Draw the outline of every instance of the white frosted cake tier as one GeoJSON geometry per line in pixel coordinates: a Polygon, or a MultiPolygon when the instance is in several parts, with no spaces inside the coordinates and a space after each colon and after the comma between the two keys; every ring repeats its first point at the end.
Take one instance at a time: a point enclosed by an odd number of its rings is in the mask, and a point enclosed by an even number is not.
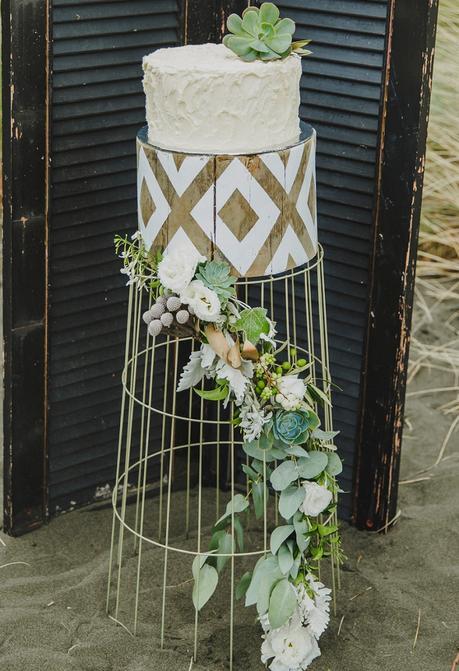
{"type": "Polygon", "coordinates": [[[203,44],[157,50],[143,59],[144,78],[143,83],[146,96],[146,114],[149,142],[166,149],[188,152],[233,153],[247,154],[285,147],[298,141],[300,131],[299,118],[300,93],[299,84],[302,71],[301,59],[294,54],[282,60],[245,62],[222,44],[203,44]]]}

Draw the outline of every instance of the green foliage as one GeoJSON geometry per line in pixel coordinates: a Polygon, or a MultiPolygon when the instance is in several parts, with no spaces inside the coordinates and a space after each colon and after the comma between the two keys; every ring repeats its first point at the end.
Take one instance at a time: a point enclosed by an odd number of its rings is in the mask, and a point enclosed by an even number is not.
{"type": "Polygon", "coordinates": [[[226,301],[230,297],[235,295],[234,285],[236,280],[230,273],[230,269],[227,263],[214,261],[209,261],[200,265],[196,274],[196,279],[200,280],[209,288],[215,291],[222,301],[226,301]]]}
{"type": "Polygon", "coordinates": [[[312,383],[308,383],[307,388],[308,393],[311,397],[313,401],[318,403],[324,406],[325,405],[332,406],[329,396],[321,389],[312,383]]]}
{"type": "Polygon", "coordinates": [[[279,567],[283,575],[288,575],[293,565],[294,561],[292,550],[288,544],[282,544],[278,551],[278,555],[279,567]]]}
{"type": "Polygon", "coordinates": [[[213,401],[219,401],[223,400],[227,397],[229,392],[229,388],[227,380],[224,380],[221,384],[216,386],[213,390],[206,390],[194,389],[195,392],[202,398],[206,400],[213,401]]]}
{"type": "Polygon", "coordinates": [[[288,18],[281,19],[279,9],[273,3],[265,2],[259,7],[249,7],[243,12],[242,17],[232,13],[228,18],[227,27],[230,33],[224,37],[223,43],[244,61],[249,62],[259,59],[265,61],[287,58],[292,52],[304,57],[312,52],[303,49],[311,40],[291,41],[296,28],[295,22],[288,18]]]}
{"type": "Polygon", "coordinates": [[[271,627],[275,629],[284,625],[295,611],[297,604],[297,600],[295,592],[292,585],[287,578],[284,578],[275,585],[270,598],[268,616],[271,627]]]}
{"type": "Polygon", "coordinates": [[[266,498],[266,503],[268,499],[268,490],[264,483],[260,481],[252,483],[252,498],[253,498],[255,514],[257,519],[260,519],[263,515],[265,504],[265,496],[266,498]]]}
{"type": "Polygon", "coordinates": [[[299,512],[295,514],[293,522],[294,527],[296,536],[296,542],[299,549],[301,553],[305,552],[310,542],[310,539],[307,535],[309,530],[309,526],[306,518],[299,512]]]}
{"type": "Polygon", "coordinates": [[[241,578],[236,587],[235,594],[237,600],[240,600],[246,593],[251,581],[252,577],[252,572],[246,572],[241,578]]]}
{"type": "Polygon", "coordinates": [[[281,492],[279,500],[279,511],[284,519],[289,520],[298,510],[304,498],[305,493],[303,487],[293,486],[289,486],[281,492]]]}
{"type": "Polygon", "coordinates": [[[272,555],[276,555],[280,547],[294,531],[294,525],[282,525],[284,526],[279,526],[274,529],[271,535],[270,544],[270,548],[272,555]]]}
{"type": "Polygon", "coordinates": [[[248,508],[249,504],[246,498],[241,494],[236,494],[227,504],[225,513],[221,516],[215,525],[215,528],[223,522],[226,521],[234,514],[240,513],[244,511],[248,508]]]}
{"type": "Polygon", "coordinates": [[[273,472],[270,479],[273,487],[276,491],[281,491],[288,487],[292,482],[298,478],[298,470],[296,464],[292,460],[288,460],[281,463],[273,472]]]}
{"type": "MultiPolygon", "coordinates": [[[[205,562],[198,571],[193,565],[194,585],[192,595],[193,604],[196,610],[201,610],[211,597],[216,589],[218,582],[218,574],[216,569],[205,562]]],[[[202,557],[198,557],[195,559],[202,560],[202,557]]]]}
{"type": "Polygon", "coordinates": [[[343,468],[342,461],[336,453],[332,452],[328,454],[328,463],[326,467],[327,473],[332,476],[337,476],[342,472],[343,468]]]}
{"type": "Polygon", "coordinates": [[[271,555],[259,559],[255,567],[251,581],[246,593],[245,605],[248,606],[257,604],[262,586],[269,591],[278,580],[282,579],[282,574],[279,568],[277,557],[271,555]]]}
{"type": "Polygon", "coordinates": [[[244,333],[246,339],[254,345],[256,345],[260,339],[261,334],[269,334],[270,326],[267,316],[267,310],[258,306],[257,308],[248,308],[241,311],[239,319],[236,322],[234,326],[236,330],[244,333]]]}
{"type": "Polygon", "coordinates": [[[328,462],[328,457],[327,453],[318,451],[310,451],[307,459],[298,459],[298,465],[299,475],[306,479],[311,479],[315,478],[319,475],[326,469],[328,462]]]}

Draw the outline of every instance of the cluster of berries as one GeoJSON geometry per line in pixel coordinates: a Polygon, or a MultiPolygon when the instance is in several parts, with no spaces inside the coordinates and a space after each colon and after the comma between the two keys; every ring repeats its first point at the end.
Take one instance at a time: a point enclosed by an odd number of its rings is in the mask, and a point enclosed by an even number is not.
{"type": "Polygon", "coordinates": [[[143,315],[143,320],[148,326],[148,331],[151,336],[156,337],[165,329],[171,328],[175,323],[180,326],[188,323],[193,313],[191,306],[184,307],[179,297],[175,295],[162,295],[157,298],[155,303],[143,315]]]}

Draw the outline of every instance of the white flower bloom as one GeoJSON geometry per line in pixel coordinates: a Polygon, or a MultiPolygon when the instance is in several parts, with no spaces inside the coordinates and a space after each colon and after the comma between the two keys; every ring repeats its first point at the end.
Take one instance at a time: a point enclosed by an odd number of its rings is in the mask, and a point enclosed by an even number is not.
{"type": "Polygon", "coordinates": [[[253,363],[244,360],[240,368],[236,369],[222,360],[220,360],[216,367],[216,376],[219,378],[227,379],[229,383],[229,386],[235,397],[235,401],[236,405],[241,405],[244,400],[249,380],[253,375],[253,363]]]}
{"type": "Polygon", "coordinates": [[[183,303],[191,306],[193,309],[197,318],[209,322],[215,322],[219,319],[221,307],[220,301],[216,293],[212,290],[205,286],[201,280],[192,280],[185,289],[180,292],[180,298],[183,303]]]}
{"type": "Polygon", "coordinates": [[[306,391],[306,387],[304,381],[296,375],[287,375],[280,378],[277,382],[277,386],[279,393],[276,397],[276,402],[280,404],[284,409],[289,411],[298,409],[304,397],[306,391]]]}
{"type": "Polygon", "coordinates": [[[194,248],[185,247],[181,248],[177,248],[166,254],[158,265],[158,276],[162,285],[171,291],[178,294],[185,290],[192,280],[196,271],[198,263],[205,261],[205,257],[199,255],[194,248]]]}
{"type": "Polygon", "coordinates": [[[300,616],[298,612],[290,618],[289,622],[280,628],[271,630],[265,634],[261,650],[261,661],[265,664],[271,660],[269,667],[273,671],[304,671],[316,657],[320,656],[320,650],[313,634],[309,628],[302,625],[300,616]]]}
{"type": "Polygon", "coordinates": [[[331,492],[326,488],[313,481],[304,481],[302,485],[305,491],[305,496],[303,502],[300,507],[299,510],[305,514],[305,515],[315,517],[325,510],[331,502],[333,497],[331,492]]]}
{"type": "Polygon", "coordinates": [[[319,639],[322,634],[326,629],[329,623],[330,617],[329,613],[331,597],[331,590],[327,588],[320,582],[315,580],[311,574],[306,576],[310,587],[313,593],[313,599],[308,593],[304,585],[300,584],[297,589],[299,608],[300,613],[303,623],[309,627],[316,638],[319,639]]]}
{"type": "Polygon", "coordinates": [[[267,413],[262,409],[259,406],[258,402],[254,399],[242,405],[240,412],[240,427],[243,431],[245,441],[250,442],[260,437],[264,424],[268,422],[272,417],[272,413],[267,413]]]}

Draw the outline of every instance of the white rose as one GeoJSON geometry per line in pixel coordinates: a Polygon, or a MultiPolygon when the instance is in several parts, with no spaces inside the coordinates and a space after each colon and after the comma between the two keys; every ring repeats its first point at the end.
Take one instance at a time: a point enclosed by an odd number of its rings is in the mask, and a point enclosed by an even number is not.
{"type": "Polygon", "coordinates": [[[277,387],[280,393],[286,395],[292,395],[296,397],[300,400],[302,400],[305,394],[306,389],[305,385],[304,380],[300,378],[296,375],[286,375],[279,379],[277,383],[277,387]]]}
{"type": "Polygon", "coordinates": [[[304,381],[295,375],[287,375],[277,380],[277,387],[279,392],[276,397],[276,401],[282,406],[284,410],[290,411],[298,409],[299,406],[304,397],[306,389],[304,381]]]}
{"type": "Polygon", "coordinates": [[[331,492],[326,488],[313,481],[306,481],[302,483],[302,485],[305,491],[305,497],[299,509],[301,511],[308,516],[315,517],[328,507],[331,502],[333,497],[331,492]]]}
{"type": "Polygon", "coordinates": [[[270,631],[265,635],[261,650],[261,661],[266,664],[271,658],[272,661],[269,667],[272,671],[304,671],[314,659],[321,654],[316,640],[309,628],[302,626],[299,616],[296,613],[287,624],[282,627],[270,631]]]}
{"type": "Polygon", "coordinates": [[[180,294],[192,280],[198,264],[205,261],[205,257],[199,255],[195,249],[185,248],[176,248],[164,256],[158,266],[158,276],[162,285],[174,293],[180,294]]]}
{"type": "Polygon", "coordinates": [[[220,301],[216,293],[212,290],[205,286],[201,280],[193,280],[180,294],[180,298],[183,303],[191,306],[193,309],[197,318],[209,322],[215,322],[220,315],[221,306],[220,301]]]}

